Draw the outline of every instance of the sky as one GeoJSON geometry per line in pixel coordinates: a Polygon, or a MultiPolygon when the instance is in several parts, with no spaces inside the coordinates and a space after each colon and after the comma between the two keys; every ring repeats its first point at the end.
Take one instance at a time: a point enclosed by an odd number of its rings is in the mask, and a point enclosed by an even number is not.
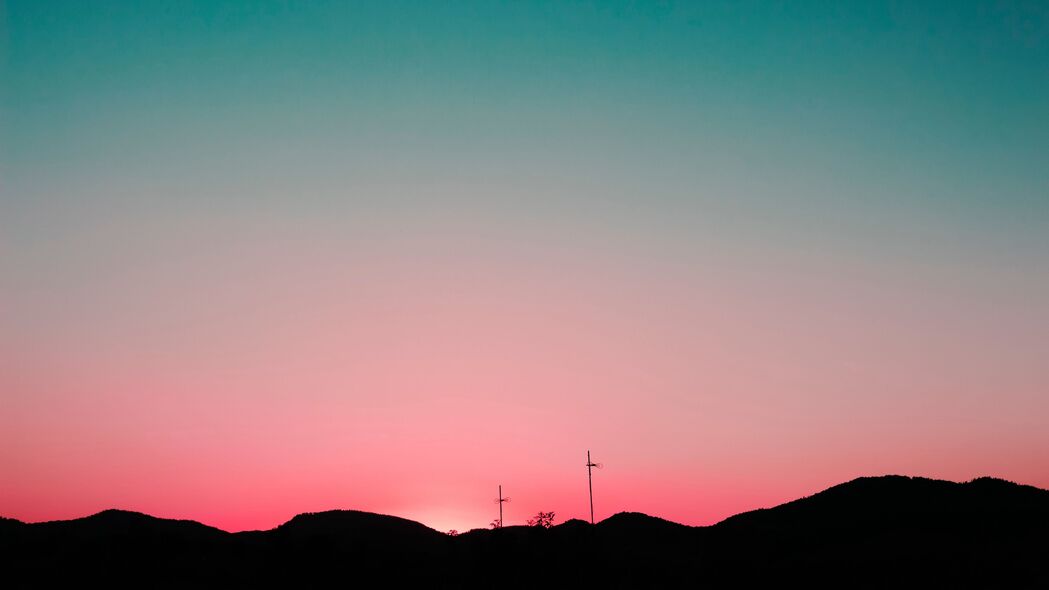
{"type": "Polygon", "coordinates": [[[606,466],[593,474],[596,518],[630,509],[697,526],[804,496],[862,475],[899,474],[963,480],[990,475],[1049,489],[1049,25],[1045,2],[485,2],[0,1],[0,515],[30,521],[75,518],[113,507],[199,521],[228,530],[268,529],[302,512],[341,508],[402,515],[441,530],[485,527],[498,515],[497,485],[506,493],[505,524],[520,524],[540,510],[588,519],[586,450],[606,466]]]}

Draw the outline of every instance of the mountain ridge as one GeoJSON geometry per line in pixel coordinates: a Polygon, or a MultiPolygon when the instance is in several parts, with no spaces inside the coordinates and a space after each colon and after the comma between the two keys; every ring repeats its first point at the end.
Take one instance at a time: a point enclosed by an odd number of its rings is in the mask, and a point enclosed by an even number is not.
{"type": "MultiPolygon", "coordinates": [[[[981,487],[1016,490],[1023,490],[1027,493],[1043,494],[1049,496],[1049,490],[992,476],[982,476],[961,482],[917,476],[888,474],[876,476],[860,476],[813,493],[769,507],[756,508],[735,514],[709,525],[689,525],[658,516],[630,510],[620,511],[593,524],[594,527],[610,520],[644,517],[657,522],[696,529],[716,527],[744,516],[798,505],[814,498],[821,498],[872,483],[878,484],[889,483],[919,482],[937,485],[981,487]]],[[[9,526],[13,524],[26,526],[55,525],[88,521],[113,519],[131,522],[137,520],[151,519],[168,523],[190,523],[228,534],[268,532],[306,521],[327,518],[363,517],[370,516],[416,524],[435,532],[442,533],[420,522],[394,515],[353,509],[335,508],[326,510],[298,513],[288,520],[268,529],[253,529],[241,531],[229,531],[191,519],[160,517],[138,511],[120,508],[108,508],[82,517],[29,522],[6,516],[0,516],[0,527],[9,526]]],[[[572,522],[591,524],[583,520],[574,518],[554,526],[559,526],[572,522]]],[[[507,527],[527,525],[507,525],[507,527]]]]}
{"type": "Polygon", "coordinates": [[[337,510],[303,513],[272,529],[231,533],[190,520],[162,519],[134,511],[107,510],[79,519],[28,524],[12,519],[0,520],[0,583],[13,580],[15,588],[99,581],[112,586],[323,586],[349,571],[401,583],[450,587],[490,587],[494,579],[506,587],[624,586],[751,585],[793,581],[811,586],[902,587],[952,585],[1034,587],[1049,578],[1049,566],[1043,556],[1049,552],[1049,491],[996,478],[977,478],[964,483],[905,476],[860,477],[776,506],[740,513],[709,526],[690,526],[636,512],[621,511],[593,525],[576,518],[548,528],[509,525],[501,529],[476,529],[453,536],[404,518],[355,510],[337,510]]]}

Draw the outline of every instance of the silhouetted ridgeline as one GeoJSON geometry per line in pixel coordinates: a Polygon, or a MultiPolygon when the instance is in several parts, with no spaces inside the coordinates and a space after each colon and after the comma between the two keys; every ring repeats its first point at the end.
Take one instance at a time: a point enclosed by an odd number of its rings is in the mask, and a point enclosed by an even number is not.
{"type": "Polygon", "coordinates": [[[452,537],[410,520],[356,511],[335,511],[300,515],[270,531],[228,533],[191,521],[165,520],[130,512],[111,510],[78,520],[30,524],[0,519],[0,586],[15,588],[97,583],[109,586],[356,586],[377,575],[384,585],[402,582],[433,587],[688,587],[794,583],[844,587],[1049,587],[1049,491],[986,477],[963,484],[921,478],[887,477],[861,478],[777,507],[740,514],[711,527],[690,527],[637,513],[620,513],[593,526],[575,519],[548,529],[512,525],[499,530],[475,530],[452,537]]]}

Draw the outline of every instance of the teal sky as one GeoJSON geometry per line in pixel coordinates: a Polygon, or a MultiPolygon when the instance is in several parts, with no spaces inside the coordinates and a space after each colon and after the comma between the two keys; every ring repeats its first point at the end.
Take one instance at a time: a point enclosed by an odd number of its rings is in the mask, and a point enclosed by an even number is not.
{"type": "Polygon", "coordinates": [[[21,190],[41,189],[45,182],[106,177],[115,166],[166,179],[207,173],[228,178],[242,160],[274,162],[273,176],[316,175],[336,179],[379,161],[423,173],[482,174],[494,167],[508,173],[632,173],[656,165],[669,182],[693,182],[696,176],[727,176],[726,163],[764,177],[814,177],[837,186],[883,187],[875,196],[852,189],[853,197],[891,199],[978,216],[1005,210],[1019,217],[1045,212],[1047,117],[1047,16],[1037,2],[853,3],[498,3],[208,2],[161,5],[133,2],[10,2],[6,3],[4,97],[6,167],[21,190]]]}
{"type": "MultiPolygon", "coordinates": [[[[544,199],[533,192],[528,207],[547,220],[568,205],[578,216],[612,216],[629,226],[663,233],[665,225],[706,217],[699,201],[731,201],[743,224],[759,232],[792,232],[821,217],[841,223],[821,224],[830,242],[866,239],[849,225],[873,215],[943,233],[980,231],[1008,241],[1042,233],[1049,210],[1046,11],[1037,2],[855,3],[455,3],[207,2],[161,6],[132,2],[6,2],[3,84],[3,161],[9,218],[84,206],[104,214],[124,196],[140,201],[158,193],[158,205],[197,208],[267,205],[325,215],[333,200],[345,205],[345,190],[413,179],[433,185],[582,185],[544,199]]],[[[432,206],[454,217],[479,207],[519,210],[521,199],[487,191],[455,205],[422,193],[406,198],[408,207],[432,206]]],[[[366,204],[390,200],[364,188],[348,201],[366,204]]],[[[872,234],[872,248],[892,248],[891,242],[872,234]]]]}
{"type": "MultiPolygon", "coordinates": [[[[338,501],[462,525],[470,510],[409,497],[383,504],[384,482],[400,482],[377,463],[362,463],[360,479],[376,497],[347,497],[341,483],[268,467],[274,449],[374,445],[382,460],[399,457],[400,443],[379,444],[400,428],[444,449],[458,482],[496,485],[470,470],[488,412],[498,412],[522,449],[546,435],[570,448],[604,444],[608,462],[669,489],[717,496],[684,512],[673,491],[655,495],[650,511],[695,524],[811,491],[849,476],[896,472],[959,478],[994,474],[1046,486],[1049,289],[1049,6],[1044,2],[510,2],[0,1],[0,401],[0,468],[25,483],[0,489],[0,513],[28,519],[109,506],[113,497],[170,514],[214,510],[213,521],[232,528],[265,525],[287,512],[338,501]],[[244,481],[296,480],[303,486],[246,512],[202,491],[225,459],[202,465],[197,477],[177,478],[187,505],[139,482],[114,490],[120,475],[102,476],[90,500],[42,493],[82,472],[120,473],[134,448],[180,465],[209,450],[200,440],[253,457],[244,481]],[[310,421],[336,416],[366,433],[388,402],[404,416],[386,431],[349,441],[323,427],[275,441],[250,435],[286,415],[310,421]],[[114,458],[65,463],[52,435],[60,430],[73,448],[106,448],[114,458]],[[528,425],[549,404],[564,408],[564,420],[537,434],[528,425]],[[213,404],[236,416],[230,425],[201,421],[197,412],[213,404]],[[435,415],[462,435],[450,441],[431,426],[435,415]],[[596,405],[609,417],[585,428],[596,405]],[[775,466],[809,464],[795,474],[775,466]]],[[[621,480],[620,498],[635,498],[640,480],[621,480]]],[[[553,479],[546,496],[568,498],[553,479]]]]}

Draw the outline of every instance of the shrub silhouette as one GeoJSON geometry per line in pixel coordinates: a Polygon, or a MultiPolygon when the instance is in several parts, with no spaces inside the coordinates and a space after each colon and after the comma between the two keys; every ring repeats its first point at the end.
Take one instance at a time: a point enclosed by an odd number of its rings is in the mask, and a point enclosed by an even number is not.
{"type": "Polygon", "coordinates": [[[539,511],[533,518],[527,520],[527,524],[530,526],[536,526],[546,528],[550,528],[553,523],[555,515],[554,511],[548,512],[539,511]]]}

